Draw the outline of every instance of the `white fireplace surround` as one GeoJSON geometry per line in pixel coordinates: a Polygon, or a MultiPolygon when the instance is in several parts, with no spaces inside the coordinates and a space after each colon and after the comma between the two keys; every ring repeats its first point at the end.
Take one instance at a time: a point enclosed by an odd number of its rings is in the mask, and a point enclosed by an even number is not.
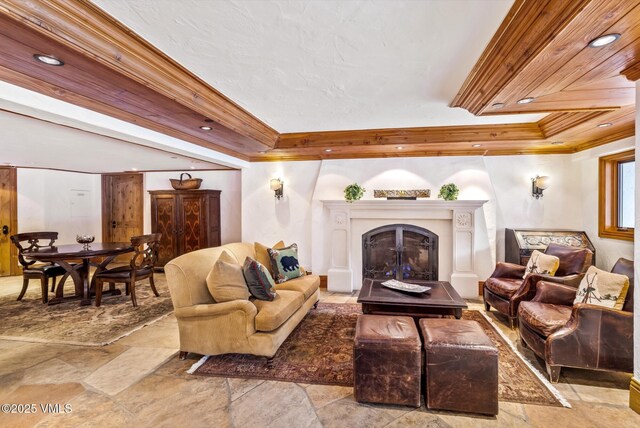
{"type": "Polygon", "coordinates": [[[342,200],[325,200],[321,201],[325,209],[329,210],[329,227],[326,233],[330,249],[330,260],[328,272],[328,290],[335,292],[351,292],[361,287],[361,273],[357,268],[361,269],[361,254],[360,237],[351,237],[355,220],[362,219],[378,220],[387,224],[434,220],[447,223],[451,233],[439,237],[440,251],[439,255],[440,265],[450,265],[450,278],[444,277],[441,271],[439,280],[449,280],[458,293],[465,298],[477,297],[478,277],[474,271],[474,233],[476,212],[487,200],[465,200],[449,201],[424,199],[426,200],[364,200],[348,203],[342,200]],[[449,254],[444,253],[445,248],[450,248],[449,254]],[[450,236],[451,242],[442,241],[450,236]]]}

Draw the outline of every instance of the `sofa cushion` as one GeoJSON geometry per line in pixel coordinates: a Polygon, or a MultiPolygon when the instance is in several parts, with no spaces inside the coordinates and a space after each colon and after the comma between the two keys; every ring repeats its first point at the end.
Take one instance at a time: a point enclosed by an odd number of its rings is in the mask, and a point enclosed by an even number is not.
{"type": "Polygon", "coordinates": [[[278,249],[286,247],[282,240],[275,244],[271,247],[268,247],[260,243],[256,242],[254,243],[255,259],[262,264],[269,270],[270,274],[274,277],[274,273],[272,268],[270,254],[269,256],[268,250],[271,248],[278,249]]]}
{"type": "Polygon", "coordinates": [[[523,278],[527,276],[528,274],[533,273],[548,275],[553,276],[557,270],[560,264],[560,259],[556,256],[543,253],[537,250],[534,250],[526,266],[523,278]]]}
{"type": "Polygon", "coordinates": [[[249,290],[244,278],[242,266],[237,263],[234,257],[225,250],[222,253],[211,270],[206,279],[207,286],[212,296],[216,302],[224,302],[236,300],[248,300],[250,296],[249,290]]]}
{"type": "Polygon", "coordinates": [[[295,243],[287,247],[279,249],[273,248],[268,249],[272,269],[271,271],[276,282],[277,283],[283,283],[291,279],[297,278],[302,275],[298,259],[298,247],[295,243]]]}
{"type": "Polygon", "coordinates": [[[544,337],[547,337],[564,326],[568,321],[572,312],[572,306],[557,305],[539,302],[526,301],[521,303],[518,310],[520,322],[524,323],[532,329],[544,337]]]}
{"type": "Polygon", "coordinates": [[[488,278],[485,282],[484,286],[492,292],[506,299],[510,299],[520,287],[523,281],[522,279],[504,278],[488,278]]]}
{"type": "Polygon", "coordinates": [[[579,286],[574,303],[586,303],[622,310],[629,287],[629,278],[624,275],[609,272],[598,269],[594,266],[590,266],[582,280],[579,286]]]}
{"type": "Polygon", "coordinates": [[[299,292],[303,293],[305,300],[312,296],[316,291],[319,287],[320,283],[320,279],[318,275],[306,275],[288,281],[280,284],[276,284],[275,288],[279,292],[282,290],[290,290],[299,292]]]}
{"type": "Polygon", "coordinates": [[[297,291],[285,290],[281,290],[277,295],[273,301],[256,300],[252,301],[258,310],[255,320],[255,327],[257,331],[269,332],[278,328],[302,306],[305,300],[303,294],[297,291]]]}
{"type": "Polygon", "coordinates": [[[257,299],[271,301],[276,297],[275,285],[274,281],[266,267],[257,261],[247,256],[243,265],[243,273],[248,288],[251,295],[257,299]]]}

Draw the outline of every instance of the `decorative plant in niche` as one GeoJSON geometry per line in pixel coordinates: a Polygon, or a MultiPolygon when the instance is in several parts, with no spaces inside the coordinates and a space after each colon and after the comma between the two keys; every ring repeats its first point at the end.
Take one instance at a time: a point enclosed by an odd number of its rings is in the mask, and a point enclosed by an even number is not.
{"type": "Polygon", "coordinates": [[[459,192],[459,188],[453,183],[449,183],[443,185],[440,189],[438,196],[438,198],[442,198],[448,201],[457,200],[459,192]]]}
{"type": "Polygon", "coordinates": [[[365,189],[356,183],[354,183],[347,186],[344,190],[344,194],[346,202],[352,202],[358,200],[362,198],[366,189],[365,189]]]}

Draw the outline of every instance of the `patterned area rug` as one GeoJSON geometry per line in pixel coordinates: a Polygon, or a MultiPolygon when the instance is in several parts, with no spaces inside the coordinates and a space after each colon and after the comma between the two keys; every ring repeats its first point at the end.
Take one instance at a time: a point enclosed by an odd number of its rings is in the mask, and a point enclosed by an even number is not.
{"type": "MultiPolygon", "coordinates": [[[[226,377],[249,378],[316,384],[353,386],[353,369],[352,354],[356,320],[361,311],[360,304],[335,304],[321,303],[316,310],[312,310],[281,346],[274,358],[274,368],[267,369],[265,358],[248,355],[230,354],[209,357],[203,362],[196,364],[194,373],[198,375],[226,377]]],[[[520,403],[555,406],[562,406],[561,401],[555,396],[560,394],[551,385],[546,383],[512,348],[484,316],[478,311],[463,311],[463,319],[478,321],[499,350],[499,400],[520,403]]]]}
{"type": "MultiPolygon", "coordinates": [[[[50,306],[42,303],[39,284],[32,280],[27,293],[20,302],[16,300],[18,294],[0,297],[0,339],[36,342],[70,344],[90,346],[101,346],[111,343],[124,336],[169,314],[173,308],[164,275],[155,275],[155,281],[160,297],[154,296],[147,281],[141,281],[136,286],[137,308],[133,307],[129,296],[124,293],[124,284],[117,284],[116,287],[123,291],[119,296],[103,295],[101,307],[89,306],[79,306],[79,300],[69,300],[57,305],[50,306]]],[[[65,285],[65,295],[73,295],[73,283],[69,279],[65,285]]]]}

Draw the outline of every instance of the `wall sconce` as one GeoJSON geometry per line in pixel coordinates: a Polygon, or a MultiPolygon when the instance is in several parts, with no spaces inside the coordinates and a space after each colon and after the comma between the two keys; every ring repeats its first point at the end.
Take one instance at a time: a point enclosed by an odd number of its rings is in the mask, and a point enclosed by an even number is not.
{"type": "Polygon", "coordinates": [[[283,197],[283,183],[281,179],[279,178],[275,178],[277,179],[271,179],[270,182],[270,187],[275,193],[275,198],[279,199],[283,197]]]}
{"type": "Polygon", "coordinates": [[[549,187],[550,182],[550,178],[547,176],[537,176],[531,179],[532,181],[532,197],[535,197],[537,199],[543,197],[543,191],[549,187]]]}

